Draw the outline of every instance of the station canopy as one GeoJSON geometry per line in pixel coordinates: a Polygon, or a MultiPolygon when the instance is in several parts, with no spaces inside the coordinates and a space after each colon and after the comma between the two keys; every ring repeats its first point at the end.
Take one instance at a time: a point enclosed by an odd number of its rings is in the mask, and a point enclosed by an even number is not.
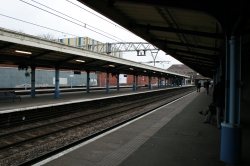
{"type": "Polygon", "coordinates": [[[152,44],[204,76],[212,78],[217,68],[221,66],[225,65],[226,42],[231,36],[236,24],[240,21],[245,22],[240,28],[244,28],[241,34],[242,44],[241,50],[242,62],[243,65],[249,63],[249,52],[250,26],[249,22],[250,12],[250,6],[246,0],[234,0],[230,1],[224,0],[217,1],[205,0],[77,0],[112,20],[118,24],[152,44]]]}
{"type": "Polygon", "coordinates": [[[30,66],[35,67],[56,68],[80,71],[89,71],[98,73],[103,72],[107,72],[113,74],[111,75],[124,74],[139,75],[157,77],[161,77],[165,78],[174,77],[178,78],[189,77],[189,76],[182,74],[172,72],[152,66],[147,65],[136,62],[113,56],[80,48],[64,44],[57,41],[53,41],[40,38],[36,36],[29,35],[1,28],[0,29],[0,64],[17,65],[20,67],[30,66]]]}

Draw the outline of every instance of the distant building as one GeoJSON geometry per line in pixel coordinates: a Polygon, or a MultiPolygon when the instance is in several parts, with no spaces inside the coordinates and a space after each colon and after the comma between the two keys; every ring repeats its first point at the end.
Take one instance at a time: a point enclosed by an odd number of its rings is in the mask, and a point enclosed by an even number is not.
{"type": "Polygon", "coordinates": [[[166,70],[168,71],[177,73],[181,74],[188,75],[196,74],[198,72],[196,72],[190,68],[183,64],[175,64],[171,66],[166,70]]]}
{"type": "Polygon", "coordinates": [[[58,39],[58,42],[73,46],[89,50],[99,52],[107,52],[111,51],[111,53],[109,55],[117,57],[122,58],[123,55],[122,52],[115,52],[119,50],[118,49],[114,50],[111,50],[115,48],[112,48],[104,43],[102,43],[96,40],[92,39],[88,37],[78,37],[74,38],[68,38],[58,39]]]}
{"type": "Polygon", "coordinates": [[[168,71],[177,73],[181,74],[188,75],[191,81],[192,84],[192,82],[195,83],[195,80],[204,79],[208,79],[204,77],[192,69],[187,66],[183,64],[175,64],[171,66],[166,70],[168,71]]]}

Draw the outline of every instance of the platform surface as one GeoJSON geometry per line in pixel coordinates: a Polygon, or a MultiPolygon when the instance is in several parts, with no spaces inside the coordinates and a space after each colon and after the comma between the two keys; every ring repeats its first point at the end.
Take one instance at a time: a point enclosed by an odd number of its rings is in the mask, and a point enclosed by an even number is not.
{"type": "MultiPolygon", "coordinates": [[[[14,102],[11,100],[0,100],[0,114],[10,110],[17,111],[21,109],[23,110],[30,107],[35,107],[39,106],[50,105],[69,102],[74,102],[105,97],[110,97],[118,95],[134,94],[135,93],[147,91],[151,91],[159,89],[163,89],[172,88],[172,87],[157,88],[155,87],[152,89],[148,89],[148,87],[139,88],[135,91],[133,91],[132,87],[130,88],[122,88],[119,90],[114,89],[110,89],[110,93],[106,93],[106,89],[95,90],[98,88],[96,88],[88,93],[85,91],[74,91],[77,89],[72,89],[72,92],[64,92],[60,93],[60,97],[59,99],[55,99],[54,97],[54,93],[38,94],[37,94],[35,98],[31,98],[30,95],[20,95],[21,97],[21,101],[20,103],[19,99],[15,99],[14,102]]],[[[20,90],[17,92],[24,92],[30,94],[30,90],[24,90],[20,91],[20,90]]],[[[43,89],[39,91],[45,90],[46,91],[52,91],[53,93],[53,90],[52,90],[43,89]]],[[[61,91],[68,90],[71,88],[65,89],[67,88],[63,89],[61,91]]]]}
{"type": "MultiPolygon", "coordinates": [[[[220,144],[221,130],[217,128],[216,124],[203,124],[205,116],[198,113],[211,103],[212,99],[212,95],[206,95],[203,87],[200,93],[194,92],[187,96],[179,100],[161,108],[154,112],[135,121],[117,129],[100,137],[84,143],[38,163],[37,165],[54,166],[141,166],[214,166],[225,166],[226,164],[220,161],[220,144]]],[[[249,113],[247,102],[242,102],[242,121],[243,127],[242,161],[241,166],[250,166],[249,152],[250,146],[249,140],[250,136],[249,113]]]]}

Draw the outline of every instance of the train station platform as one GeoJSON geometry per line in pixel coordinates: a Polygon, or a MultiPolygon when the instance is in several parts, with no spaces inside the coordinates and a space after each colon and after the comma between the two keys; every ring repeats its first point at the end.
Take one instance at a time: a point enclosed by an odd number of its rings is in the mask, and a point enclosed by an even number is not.
{"type": "MultiPolygon", "coordinates": [[[[205,116],[197,113],[205,108],[212,102],[212,94],[206,95],[203,87],[200,93],[194,92],[178,100],[158,109],[155,111],[121,126],[81,144],[66,150],[60,153],[40,162],[34,165],[57,166],[114,166],[188,166],[225,166],[226,164],[220,161],[220,143],[221,131],[215,124],[203,124],[205,116]]],[[[249,103],[242,101],[241,116],[241,121],[243,126],[242,145],[242,162],[240,166],[250,166],[250,143],[249,138],[250,138],[249,103]]]]}
{"type": "MultiPolygon", "coordinates": [[[[131,94],[146,91],[156,90],[162,88],[154,87],[152,88],[154,89],[148,89],[148,87],[140,87],[135,91],[134,92],[132,87],[125,86],[127,87],[121,87],[120,90],[117,90],[116,87],[110,87],[110,93],[107,94],[106,91],[105,87],[91,87],[89,93],[86,92],[86,88],[68,88],[60,89],[61,93],[60,94],[60,98],[55,100],[54,95],[54,89],[43,89],[37,90],[36,89],[37,93],[35,98],[31,98],[30,95],[30,90],[19,90],[15,91],[17,95],[21,95],[21,101],[20,103],[19,99],[15,99],[14,102],[11,100],[0,100],[0,113],[15,112],[15,111],[31,109],[35,107],[38,107],[47,105],[63,104],[72,102],[85,101],[94,99],[98,98],[109,97],[120,95],[131,94]]],[[[176,88],[174,87],[166,87],[169,88],[176,88]]],[[[164,88],[161,89],[165,89],[165,86],[164,88]]]]}

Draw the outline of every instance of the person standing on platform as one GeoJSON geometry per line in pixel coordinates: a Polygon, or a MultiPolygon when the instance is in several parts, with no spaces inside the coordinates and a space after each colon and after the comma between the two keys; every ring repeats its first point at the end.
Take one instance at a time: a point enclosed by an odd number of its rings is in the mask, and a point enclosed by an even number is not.
{"type": "Polygon", "coordinates": [[[204,84],[204,85],[206,89],[206,95],[209,95],[209,87],[210,83],[208,79],[204,84]]]}
{"type": "Polygon", "coordinates": [[[219,83],[216,84],[214,88],[213,95],[213,103],[215,104],[216,108],[217,125],[217,126],[220,130],[221,126],[221,116],[224,110],[225,106],[225,83],[224,76],[220,76],[220,80],[219,83]]]}
{"type": "Polygon", "coordinates": [[[201,85],[201,81],[199,80],[197,83],[197,92],[200,92],[201,85]]]}

